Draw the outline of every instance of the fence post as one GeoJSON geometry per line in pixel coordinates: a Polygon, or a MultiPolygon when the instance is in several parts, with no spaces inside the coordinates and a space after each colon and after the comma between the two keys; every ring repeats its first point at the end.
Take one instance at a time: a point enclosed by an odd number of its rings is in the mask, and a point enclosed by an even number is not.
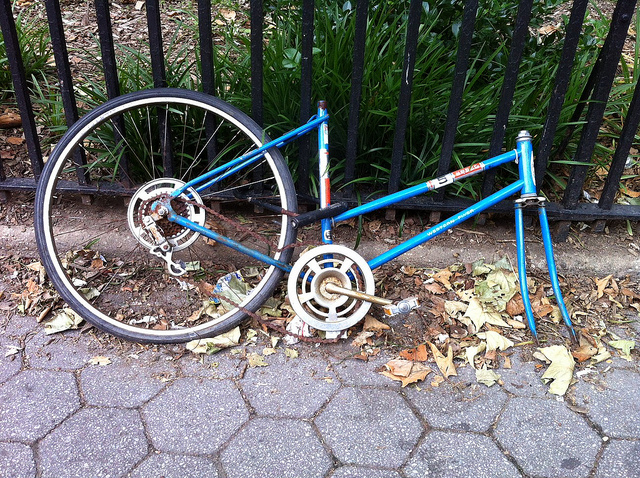
{"type": "Polygon", "coordinates": [[[347,184],[344,190],[345,196],[350,197],[353,192],[353,184],[348,184],[354,179],[355,173],[355,166],[357,154],[359,118],[363,76],[369,0],[358,0],[356,7],[355,34],[350,98],[345,156],[345,184],[347,184]]]}
{"type": "MultiPolygon", "coordinates": [[[[640,125],[640,87],[636,86],[632,100],[628,111],[617,147],[615,151],[606,181],[598,205],[601,209],[611,210],[617,192],[619,187],[619,182],[623,173],[630,149],[636,134],[640,125]]],[[[605,221],[603,220],[597,222],[594,228],[595,232],[600,232],[604,229],[605,221]]]]}
{"type": "MultiPolygon", "coordinates": [[[[488,156],[493,157],[499,155],[503,149],[505,136],[513,98],[518,77],[519,68],[526,39],[529,33],[528,28],[533,4],[533,0],[522,0],[519,4],[515,27],[510,47],[511,48],[503,82],[499,104],[489,149],[488,156]]],[[[495,183],[496,169],[487,172],[484,177],[482,189],[482,197],[487,197],[492,193],[495,183]]]]}
{"type": "MultiPolygon", "coordinates": [[[[445,129],[443,134],[442,147],[438,165],[437,176],[441,176],[449,172],[457,128],[468,67],[478,5],[478,0],[467,0],[464,6],[462,22],[459,31],[459,36],[454,75],[451,94],[448,107],[445,129]]],[[[446,188],[441,188],[434,196],[434,201],[443,202],[446,188]]],[[[439,217],[432,216],[433,222],[438,222],[439,217]]]]}
{"type": "MultiPolygon", "coordinates": [[[[306,123],[311,115],[312,71],[313,47],[314,21],[314,0],[303,0],[302,11],[302,34],[301,57],[301,97],[300,124],[306,123]]],[[[298,192],[304,194],[309,194],[309,174],[310,152],[310,139],[307,134],[299,140],[299,145],[298,192]]]]}
{"type": "MultiPolygon", "coordinates": [[[[581,164],[572,167],[562,203],[566,209],[575,209],[581,195],[588,168],[590,164],[609,96],[615,76],[617,66],[635,7],[637,0],[619,0],[613,13],[610,30],[605,43],[606,52],[601,55],[597,81],[590,102],[586,118],[586,123],[583,129],[575,156],[573,160],[581,164]]],[[[570,223],[565,221],[558,224],[556,231],[561,241],[569,235],[570,223]]]]}
{"type": "MultiPolygon", "coordinates": [[[[60,86],[60,92],[64,108],[66,121],[68,128],[78,120],[78,113],[68,55],[60,7],[59,0],[45,0],[45,5],[48,19],[51,38],[58,74],[60,86]]],[[[77,166],[76,170],[76,174],[79,184],[89,184],[89,179],[88,174],[83,171],[82,165],[86,164],[86,158],[83,150],[80,147],[74,154],[74,160],[77,166]]],[[[83,201],[87,202],[91,200],[89,197],[83,197],[83,201]]]]}
{"type": "MultiPolygon", "coordinates": [[[[421,0],[411,0],[409,11],[409,19],[407,27],[406,39],[402,73],[402,80],[398,103],[398,110],[394,135],[391,163],[391,170],[389,182],[388,192],[393,193],[398,191],[400,187],[405,138],[410,106],[412,87],[418,36],[422,10],[423,6],[421,0]]],[[[394,212],[388,210],[387,217],[394,216],[394,212]]]]}
{"type": "Polygon", "coordinates": [[[198,25],[200,48],[200,55],[202,82],[202,88],[203,92],[211,95],[215,95],[215,75],[213,55],[214,51],[213,46],[212,29],[211,14],[212,16],[211,0],[198,0],[198,25]]]}
{"type": "MultiPolygon", "coordinates": [[[[42,171],[43,165],[43,160],[32,107],[29,95],[22,57],[10,0],[0,0],[0,23],[12,77],[17,104],[19,109],[32,169],[37,182],[42,171]]],[[[1,157],[0,160],[0,182],[6,179],[1,157]]],[[[4,200],[9,199],[6,194],[4,200]]]]}
{"type": "Polygon", "coordinates": [[[264,62],[263,51],[263,4],[262,0],[251,0],[250,4],[251,26],[250,34],[251,52],[251,83],[252,115],[253,119],[262,127],[264,126],[263,121],[263,66],[264,62]]]}
{"type": "Polygon", "coordinates": [[[551,98],[549,104],[536,157],[535,172],[536,183],[539,189],[544,179],[548,165],[550,153],[565,97],[567,91],[579,40],[582,29],[582,25],[587,5],[589,0],[575,0],[572,9],[565,37],[560,61],[551,98]]]}

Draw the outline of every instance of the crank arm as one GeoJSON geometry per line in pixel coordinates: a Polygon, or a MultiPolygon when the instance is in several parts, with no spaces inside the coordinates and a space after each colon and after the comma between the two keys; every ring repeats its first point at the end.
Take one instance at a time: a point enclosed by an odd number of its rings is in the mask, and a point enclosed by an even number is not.
{"type": "Polygon", "coordinates": [[[407,313],[419,307],[419,302],[417,298],[408,298],[395,303],[391,300],[364,293],[359,291],[344,288],[334,283],[329,282],[325,286],[326,292],[333,294],[341,294],[352,298],[369,302],[375,304],[383,306],[383,308],[385,315],[390,316],[407,313]]]}
{"type": "Polygon", "coordinates": [[[388,305],[393,304],[393,301],[368,294],[355,290],[345,288],[341,287],[334,283],[329,282],[325,286],[327,292],[331,294],[339,294],[347,296],[356,299],[361,300],[375,304],[384,306],[388,305]]]}

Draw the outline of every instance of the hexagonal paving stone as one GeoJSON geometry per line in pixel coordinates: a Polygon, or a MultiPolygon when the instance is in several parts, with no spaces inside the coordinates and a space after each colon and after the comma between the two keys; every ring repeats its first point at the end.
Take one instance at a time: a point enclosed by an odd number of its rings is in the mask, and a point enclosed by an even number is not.
{"type": "Polygon", "coordinates": [[[240,393],[230,381],[202,380],[188,378],[177,380],[143,407],[143,414],[149,434],[155,447],[161,451],[194,454],[213,454],[250,416],[240,393]]]}
{"type": "Polygon", "coordinates": [[[242,360],[236,356],[232,356],[228,353],[224,352],[220,352],[213,355],[208,355],[196,357],[192,354],[185,355],[177,362],[184,376],[190,376],[202,378],[227,379],[228,378],[233,379],[238,378],[244,368],[242,360]]]}
{"type": "Polygon", "coordinates": [[[154,453],[147,458],[130,474],[130,478],[147,478],[152,477],[175,478],[217,478],[219,475],[215,464],[210,458],[180,455],[176,455],[164,453],[158,454],[154,453]]]}
{"type": "Polygon", "coordinates": [[[634,441],[613,440],[606,448],[599,462],[596,475],[596,478],[640,478],[640,442],[634,441]]]}
{"type": "Polygon", "coordinates": [[[336,469],[330,476],[330,478],[360,478],[364,477],[369,478],[401,478],[401,476],[398,472],[391,470],[383,470],[347,465],[336,469]]]}
{"type": "Polygon", "coordinates": [[[157,368],[151,368],[147,366],[140,366],[136,363],[125,363],[121,364],[112,364],[104,366],[94,365],[83,370],[81,374],[80,385],[88,404],[101,406],[137,407],[145,403],[163,389],[166,385],[161,379],[162,375],[157,368]]]}
{"type": "Polygon", "coordinates": [[[0,336],[0,384],[16,374],[21,370],[23,363],[23,354],[19,349],[17,353],[6,356],[4,355],[17,349],[12,347],[18,347],[18,341],[8,339],[3,336],[0,336]]]}
{"type": "Polygon", "coordinates": [[[43,478],[84,477],[119,477],[128,471],[147,454],[149,449],[143,426],[138,411],[132,410],[108,409],[83,409],[66,421],[39,443],[38,452],[43,478]]]}
{"type": "Polygon", "coordinates": [[[387,356],[371,357],[367,362],[358,359],[348,358],[338,361],[332,361],[332,367],[342,381],[347,385],[360,386],[377,386],[393,388],[400,388],[400,382],[395,382],[375,371],[391,359],[387,356]]]}
{"type": "Polygon", "coordinates": [[[75,380],[71,373],[61,372],[26,370],[21,372],[10,379],[0,387],[0,439],[25,441],[30,442],[42,437],[46,434],[80,406],[78,392],[75,380]]]}
{"type": "Polygon", "coordinates": [[[475,370],[470,367],[465,367],[458,370],[460,377],[451,377],[451,382],[442,384],[438,387],[426,387],[420,390],[413,388],[407,389],[407,395],[430,425],[436,428],[443,428],[467,431],[485,431],[492,425],[508,398],[506,393],[498,386],[488,387],[476,382],[475,370]]]}
{"type": "Polygon", "coordinates": [[[362,389],[347,387],[340,390],[315,420],[322,436],[340,461],[346,464],[352,464],[396,468],[404,462],[415,445],[423,431],[423,427],[402,397],[396,391],[375,389],[362,389]]]}
{"type": "Polygon", "coordinates": [[[630,370],[611,369],[603,378],[599,377],[596,385],[582,381],[577,384],[575,394],[576,404],[586,408],[589,418],[601,427],[603,432],[609,436],[619,438],[640,438],[640,420],[629,418],[640,416],[640,401],[638,397],[638,383],[640,383],[640,374],[630,370]]]}
{"type": "Polygon", "coordinates": [[[543,383],[541,379],[544,369],[536,369],[534,361],[528,361],[522,358],[520,353],[516,352],[510,356],[511,362],[511,369],[501,368],[495,371],[501,376],[503,383],[503,389],[517,396],[528,397],[536,397],[541,398],[548,397],[548,386],[543,383]]]}
{"type": "Polygon", "coordinates": [[[29,446],[17,443],[0,443],[0,476],[4,477],[21,478],[30,478],[36,475],[36,466],[34,460],[33,452],[29,446]]]}
{"type": "MultiPolygon", "coordinates": [[[[3,333],[6,337],[15,338],[21,337],[34,330],[34,329],[42,327],[33,316],[25,316],[17,314],[13,314],[7,321],[2,323],[3,329],[3,333]]],[[[0,300],[0,304],[4,301],[0,300]]]]}
{"type": "Polygon", "coordinates": [[[96,346],[90,342],[94,340],[81,335],[79,331],[68,331],[63,334],[46,335],[42,329],[26,343],[25,349],[25,353],[29,366],[33,368],[53,370],[75,370],[84,367],[94,355],[102,355],[102,353],[94,353],[91,349],[96,346]]]}
{"type": "Polygon", "coordinates": [[[601,441],[595,431],[590,428],[580,416],[570,411],[564,403],[555,400],[530,398],[511,398],[499,420],[495,433],[498,440],[517,461],[526,473],[537,476],[570,478],[588,476],[601,445],[601,441]]]}
{"type": "Polygon", "coordinates": [[[501,477],[502,478],[521,477],[520,471],[510,462],[489,437],[470,433],[458,433],[438,431],[433,431],[427,435],[415,454],[409,461],[405,469],[406,476],[420,478],[427,476],[436,476],[440,478],[460,478],[464,477],[483,478],[501,477]]]}
{"type": "Polygon", "coordinates": [[[285,419],[257,418],[248,423],[221,454],[221,462],[229,478],[243,478],[248,477],[272,478],[324,477],[332,464],[331,460],[322,446],[319,439],[309,423],[297,420],[285,419]]]}
{"type": "Polygon", "coordinates": [[[264,415],[293,418],[309,418],[319,409],[340,386],[334,373],[326,370],[328,365],[326,361],[315,358],[293,359],[287,359],[282,352],[267,358],[269,366],[248,369],[241,381],[241,385],[249,401],[259,415],[264,415]]]}

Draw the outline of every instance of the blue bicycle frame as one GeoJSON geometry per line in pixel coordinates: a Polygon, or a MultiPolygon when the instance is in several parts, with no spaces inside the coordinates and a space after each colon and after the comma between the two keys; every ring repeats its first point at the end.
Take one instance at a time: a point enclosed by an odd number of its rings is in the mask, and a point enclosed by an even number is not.
{"type": "MultiPolygon", "coordinates": [[[[560,288],[545,205],[545,199],[537,195],[534,177],[534,166],[531,139],[529,132],[523,131],[518,135],[516,149],[459,170],[375,200],[329,218],[322,219],[322,241],[328,244],[332,242],[332,226],[336,223],[377,210],[434,190],[509,162],[517,162],[519,169],[519,179],[513,183],[410,239],[372,259],[368,263],[371,269],[375,269],[508,198],[519,193],[520,197],[515,202],[516,241],[519,284],[529,327],[537,342],[537,332],[527,285],[524,237],[523,208],[537,205],[546,258],[553,291],[564,321],[570,331],[573,340],[577,340],[560,288]]],[[[330,195],[328,115],[325,101],[319,103],[317,115],[311,118],[308,123],[234,160],[214,169],[191,181],[172,193],[173,198],[188,193],[188,189],[192,188],[200,192],[240,170],[260,160],[270,148],[279,148],[315,129],[318,135],[320,195],[320,207],[325,208],[331,205],[330,195]]],[[[291,271],[291,265],[277,260],[245,246],[176,214],[170,207],[168,219],[249,256],[287,272],[291,271]]]]}

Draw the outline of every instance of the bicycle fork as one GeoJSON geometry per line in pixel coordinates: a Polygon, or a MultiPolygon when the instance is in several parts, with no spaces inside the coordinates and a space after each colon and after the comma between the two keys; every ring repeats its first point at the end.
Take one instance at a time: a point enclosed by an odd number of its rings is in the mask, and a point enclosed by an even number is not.
{"type": "Polygon", "coordinates": [[[526,318],[530,329],[537,343],[537,331],[527,285],[523,214],[523,208],[532,205],[538,205],[538,213],[545,253],[548,270],[553,292],[564,322],[570,331],[572,340],[577,342],[577,337],[574,329],[561,292],[553,250],[551,235],[546,212],[545,199],[541,197],[529,198],[516,199],[515,206],[516,237],[518,272],[521,293],[525,310],[526,318]]]}
{"type": "Polygon", "coordinates": [[[537,331],[527,284],[523,213],[525,207],[537,206],[540,225],[548,270],[553,292],[564,322],[570,331],[572,341],[577,342],[577,337],[564,301],[560,287],[555,261],[551,236],[546,210],[546,199],[536,195],[535,182],[533,174],[533,157],[530,134],[523,130],[518,136],[517,140],[518,144],[520,177],[524,180],[521,197],[515,201],[515,219],[518,273],[520,289],[528,325],[537,344],[538,340],[537,331]]]}

